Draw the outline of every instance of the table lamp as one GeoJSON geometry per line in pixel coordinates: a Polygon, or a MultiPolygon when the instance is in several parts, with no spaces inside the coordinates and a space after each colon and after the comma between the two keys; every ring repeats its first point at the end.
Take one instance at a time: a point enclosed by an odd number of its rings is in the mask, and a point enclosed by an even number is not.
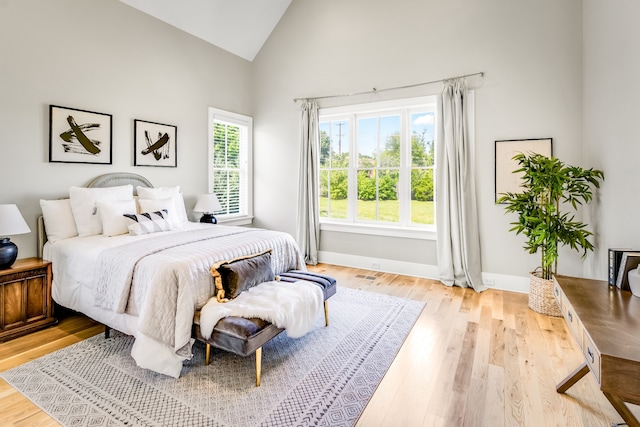
{"type": "Polygon", "coordinates": [[[17,258],[18,252],[18,247],[6,236],[11,235],[23,234],[31,232],[31,231],[21,214],[18,208],[15,204],[0,204],[0,269],[6,269],[12,266],[17,258]]]}
{"type": "Polygon", "coordinates": [[[202,212],[203,214],[199,221],[202,223],[209,223],[216,224],[217,220],[213,214],[214,212],[222,210],[222,207],[217,197],[214,193],[200,195],[194,208],[194,212],[202,212]]]}

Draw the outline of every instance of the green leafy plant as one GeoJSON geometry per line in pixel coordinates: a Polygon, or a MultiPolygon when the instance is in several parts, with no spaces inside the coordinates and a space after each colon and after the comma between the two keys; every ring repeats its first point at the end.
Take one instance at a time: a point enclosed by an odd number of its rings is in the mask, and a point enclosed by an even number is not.
{"type": "Polygon", "coordinates": [[[587,204],[593,199],[592,189],[599,187],[604,175],[602,171],[566,165],[558,159],[537,154],[527,154],[520,153],[513,157],[520,167],[513,173],[523,173],[521,180],[522,192],[516,193],[504,193],[496,202],[506,204],[506,212],[518,214],[518,219],[510,230],[527,237],[524,249],[533,254],[541,250],[541,278],[549,280],[557,272],[558,246],[567,246],[579,252],[585,257],[594,247],[589,238],[592,234],[584,223],[575,220],[574,213],[560,211],[564,207],[570,207],[576,212],[578,205],[587,204]]]}

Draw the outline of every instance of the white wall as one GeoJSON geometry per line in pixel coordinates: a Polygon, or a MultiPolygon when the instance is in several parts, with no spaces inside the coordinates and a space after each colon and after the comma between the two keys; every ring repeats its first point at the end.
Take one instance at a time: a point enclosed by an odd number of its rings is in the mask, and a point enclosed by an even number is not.
{"type": "MultiPolygon", "coordinates": [[[[637,247],[639,229],[632,226],[638,203],[633,196],[637,150],[633,104],[640,90],[637,55],[639,6],[635,0],[616,0],[613,9],[610,2],[584,0],[584,32],[582,0],[519,2],[508,0],[395,1],[371,0],[294,0],[256,60],[252,64],[146,15],[115,0],[1,0],[0,5],[0,155],[0,203],[17,203],[33,229],[39,210],[38,199],[65,196],[70,185],[82,185],[103,172],[133,171],[149,177],[155,185],[182,185],[190,208],[197,194],[206,190],[206,113],[208,105],[255,116],[255,211],[257,225],[295,233],[298,165],[298,109],[292,98],[362,91],[416,83],[480,71],[487,75],[476,87],[476,159],[483,270],[498,277],[523,276],[539,261],[522,250],[523,239],[508,232],[510,217],[504,215],[502,207],[494,205],[494,141],[499,139],[553,137],[555,155],[566,161],[605,169],[606,179],[599,201],[585,216],[596,228],[600,250],[584,265],[577,254],[563,250],[560,273],[606,277],[606,248],[614,246],[637,247]],[[48,163],[48,104],[113,114],[113,166],[48,163]],[[178,168],[133,167],[133,122],[135,118],[178,125],[178,168]]],[[[392,263],[437,264],[434,241],[322,233],[321,250],[349,258],[363,257],[392,263]]],[[[20,257],[35,255],[35,233],[13,237],[20,247],[20,257]]],[[[440,86],[434,85],[389,96],[411,96],[437,92],[440,86]]],[[[323,102],[323,106],[385,98],[381,96],[323,102]]]]}
{"type": "Polygon", "coordinates": [[[640,209],[640,192],[638,184],[640,180],[640,134],[638,126],[639,114],[638,101],[640,97],[640,56],[637,51],[640,44],[640,3],[636,0],[616,0],[612,2],[603,2],[599,0],[584,0],[584,140],[585,162],[605,171],[605,179],[598,203],[588,212],[597,233],[597,251],[585,265],[584,276],[606,278],[607,249],[613,247],[625,247],[640,250],[640,227],[637,220],[640,209]]]}
{"type": "MultiPolygon", "coordinates": [[[[182,185],[188,209],[194,205],[196,196],[207,190],[207,107],[212,106],[248,115],[252,114],[251,63],[202,41],[115,0],[1,0],[0,5],[0,179],[0,203],[16,203],[34,231],[39,208],[39,199],[66,196],[71,185],[83,185],[102,173],[126,171],[145,175],[155,186],[182,185]],[[49,104],[113,114],[113,165],[48,163],[48,108],[49,104]],[[133,119],[177,125],[177,168],[133,167],[133,119]]],[[[36,235],[32,234],[11,237],[19,245],[20,257],[34,256],[36,252],[36,235]]]]}
{"type": "MultiPolygon", "coordinates": [[[[294,0],[254,62],[255,174],[255,210],[258,225],[295,233],[298,165],[298,110],[293,98],[349,93],[411,84],[482,71],[486,73],[484,80],[476,89],[476,161],[483,271],[505,275],[524,276],[539,263],[536,256],[526,254],[522,249],[524,239],[508,232],[512,218],[505,215],[502,207],[494,204],[494,140],[553,137],[555,155],[568,162],[579,163],[582,158],[582,4],[580,0],[541,0],[533,2],[505,0],[396,1],[380,0],[294,0]]],[[[348,259],[353,255],[413,263],[436,264],[435,242],[322,232],[321,251],[344,254],[348,259]]],[[[579,274],[583,268],[578,254],[568,253],[561,258],[560,272],[566,274],[579,274]]],[[[441,88],[436,85],[399,93],[394,96],[413,96],[436,92],[441,88]]],[[[335,101],[330,104],[362,102],[354,98],[335,101]]],[[[383,99],[382,95],[367,97],[372,100],[383,99]]]]}

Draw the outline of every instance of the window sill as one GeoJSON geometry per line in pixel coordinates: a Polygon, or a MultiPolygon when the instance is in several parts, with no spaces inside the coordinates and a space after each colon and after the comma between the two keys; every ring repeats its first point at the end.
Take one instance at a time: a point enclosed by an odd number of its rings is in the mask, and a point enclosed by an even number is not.
{"type": "Polygon", "coordinates": [[[241,217],[221,218],[217,218],[219,224],[223,225],[234,226],[251,225],[253,220],[253,216],[243,216],[241,217]]]}
{"type": "Polygon", "coordinates": [[[428,229],[422,228],[415,228],[383,225],[353,224],[326,222],[321,222],[320,227],[320,231],[327,231],[382,236],[408,238],[426,240],[436,240],[436,230],[434,225],[428,229]]]}

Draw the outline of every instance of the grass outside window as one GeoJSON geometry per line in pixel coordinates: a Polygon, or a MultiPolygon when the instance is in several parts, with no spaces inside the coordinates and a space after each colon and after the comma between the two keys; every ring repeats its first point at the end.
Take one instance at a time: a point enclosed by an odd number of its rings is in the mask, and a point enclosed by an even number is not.
{"type": "MultiPolygon", "coordinates": [[[[411,223],[421,225],[434,224],[434,201],[419,201],[411,200],[411,223]]],[[[331,212],[331,216],[328,215],[329,207],[329,198],[320,198],[320,218],[343,219],[347,219],[348,199],[335,199],[330,201],[331,212]]],[[[399,223],[399,200],[387,200],[385,201],[378,201],[378,209],[379,217],[377,220],[392,223],[399,223]]],[[[358,211],[360,219],[376,221],[376,205],[376,201],[368,201],[358,200],[358,211]]]]}

